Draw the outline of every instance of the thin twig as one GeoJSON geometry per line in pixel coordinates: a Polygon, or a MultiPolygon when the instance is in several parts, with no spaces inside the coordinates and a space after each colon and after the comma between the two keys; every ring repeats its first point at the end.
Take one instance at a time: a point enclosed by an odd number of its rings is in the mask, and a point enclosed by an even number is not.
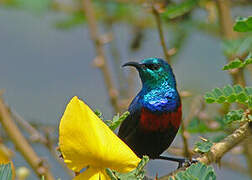
{"type": "Polygon", "coordinates": [[[46,180],[53,180],[54,178],[50,171],[44,164],[43,160],[39,157],[25,138],[20,131],[17,126],[12,119],[2,99],[0,99],[0,121],[5,131],[8,135],[14,144],[16,148],[22,155],[35,172],[39,178],[40,177],[45,176],[46,180]]]}
{"type": "MultiPolygon", "coordinates": [[[[107,31],[111,32],[111,34],[113,38],[111,42],[109,44],[110,52],[112,56],[113,63],[114,69],[116,73],[119,86],[120,97],[125,98],[127,97],[127,93],[126,82],[125,74],[123,72],[120,68],[122,64],[121,63],[121,58],[120,53],[118,47],[119,47],[117,43],[115,38],[115,34],[113,31],[113,24],[114,20],[112,19],[110,15],[106,15],[105,21],[104,21],[106,26],[105,26],[107,31]]],[[[107,6],[106,9],[107,10],[108,10],[107,6]]]]}
{"type": "Polygon", "coordinates": [[[103,46],[103,43],[101,42],[95,15],[95,13],[91,0],[84,0],[82,1],[83,5],[83,9],[86,17],[91,38],[93,41],[96,49],[97,55],[97,56],[94,61],[96,66],[100,69],[103,75],[105,84],[106,84],[107,89],[110,100],[115,112],[119,112],[121,110],[120,109],[118,101],[118,91],[117,91],[113,82],[111,74],[108,65],[103,46]]]}
{"type": "Polygon", "coordinates": [[[48,146],[49,143],[47,139],[36,129],[20,116],[16,111],[12,110],[11,109],[11,113],[14,119],[18,124],[30,134],[30,140],[33,142],[38,142],[46,146],[48,146]]]}
{"type": "Polygon", "coordinates": [[[161,45],[163,49],[163,52],[165,56],[167,62],[170,64],[171,60],[170,59],[170,55],[169,55],[165,41],[165,39],[162,27],[162,22],[160,16],[160,15],[154,4],[152,4],[152,12],[155,18],[155,19],[157,26],[160,39],[161,45]]]}
{"type": "Polygon", "coordinates": [[[183,147],[184,151],[184,156],[190,159],[192,158],[191,155],[189,148],[188,139],[189,134],[186,130],[185,124],[183,120],[182,119],[181,126],[181,136],[183,141],[184,149],[183,147]]]}

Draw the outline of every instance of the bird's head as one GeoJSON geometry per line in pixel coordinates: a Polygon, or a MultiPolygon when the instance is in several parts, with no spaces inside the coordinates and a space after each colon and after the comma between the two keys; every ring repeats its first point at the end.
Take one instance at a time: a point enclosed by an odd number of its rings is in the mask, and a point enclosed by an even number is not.
{"type": "Polygon", "coordinates": [[[167,85],[173,88],[176,88],[176,83],[174,75],[171,67],[167,62],[160,58],[149,58],[141,61],[140,63],[136,62],[129,62],[124,64],[123,67],[127,66],[131,66],[135,67],[138,71],[143,85],[143,87],[150,88],[157,86],[159,86],[162,84],[167,83],[167,85]]]}

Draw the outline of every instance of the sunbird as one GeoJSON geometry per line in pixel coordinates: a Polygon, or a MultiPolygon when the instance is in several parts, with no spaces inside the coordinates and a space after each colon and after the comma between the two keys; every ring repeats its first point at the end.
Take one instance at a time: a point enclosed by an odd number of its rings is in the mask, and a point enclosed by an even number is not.
{"type": "Polygon", "coordinates": [[[130,113],[128,117],[123,121],[119,129],[118,136],[135,152],[138,157],[142,158],[143,155],[148,155],[152,159],[164,159],[179,162],[179,167],[187,160],[183,158],[166,157],[161,155],[170,145],[174,139],[180,126],[182,117],[182,107],[180,95],[177,90],[175,77],[172,68],[167,62],[160,58],[149,58],[141,61],[140,63],[136,62],[129,62],[123,65],[123,67],[127,66],[131,66],[137,69],[142,82],[142,88],[131,103],[128,109],[130,113]]]}

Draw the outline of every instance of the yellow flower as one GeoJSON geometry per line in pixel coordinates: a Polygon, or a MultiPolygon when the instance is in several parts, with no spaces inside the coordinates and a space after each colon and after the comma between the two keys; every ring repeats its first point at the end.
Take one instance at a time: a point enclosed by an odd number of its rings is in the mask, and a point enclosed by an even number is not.
{"type": "Polygon", "coordinates": [[[87,167],[87,169],[74,178],[84,180],[88,179],[93,180],[108,180],[109,178],[104,169],[109,168],[121,172],[129,172],[136,168],[140,160],[126,144],[116,136],[102,120],[82,101],[75,97],[73,97],[67,106],[60,123],[59,130],[59,146],[65,162],[69,168],[76,172],[80,172],[82,169],[87,167]]]}
{"type": "Polygon", "coordinates": [[[0,164],[6,164],[10,162],[11,160],[12,153],[7,147],[2,144],[1,143],[0,141],[0,164]]]}

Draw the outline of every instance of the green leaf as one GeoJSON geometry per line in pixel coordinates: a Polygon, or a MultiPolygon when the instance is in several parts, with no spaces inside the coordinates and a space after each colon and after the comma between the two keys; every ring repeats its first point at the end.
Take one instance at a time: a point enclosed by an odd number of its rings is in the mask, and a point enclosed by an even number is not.
{"type": "Polygon", "coordinates": [[[216,99],[215,101],[218,103],[224,103],[226,99],[224,95],[224,94],[220,88],[215,88],[215,90],[214,88],[212,92],[216,99]]]}
{"type": "Polygon", "coordinates": [[[98,109],[97,109],[93,112],[101,119],[103,119],[103,115],[101,111],[98,109]]]}
{"type": "Polygon", "coordinates": [[[251,16],[247,18],[242,17],[238,17],[234,26],[233,25],[233,30],[239,32],[247,32],[252,31],[252,16],[251,16]]]}
{"type": "Polygon", "coordinates": [[[246,92],[242,92],[238,94],[237,97],[237,102],[242,103],[240,104],[245,104],[246,106],[246,103],[249,97],[244,93],[246,92]]]}
{"type": "Polygon", "coordinates": [[[189,123],[187,129],[188,132],[193,133],[201,133],[212,132],[211,128],[210,130],[209,128],[205,123],[205,122],[200,120],[196,117],[194,117],[189,123]]]}
{"type": "Polygon", "coordinates": [[[217,100],[216,99],[213,94],[209,93],[206,93],[204,97],[206,102],[209,103],[213,103],[217,100]]]}
{"type": "Polygon", "coordinates": [[[175,18],[184,14],[190,11],[195,7],[198,5],[199,0],[187,0],[185,1],[181,2],[183,3],[175,4],[171,5],[167,7],[165,12],[161,14],[165,17],[171,19],[175,18]]]}
{"type": "Polygon", "coordinates": [[[232,61],[223,67],[223,70],[227,70],[231,69],[238,68],[242,67],[242,63],[243,64],[241,60],[237,59],[236,59],[232,61]]]}
{"type": "Polygon", "coordinates": [[[51,6],[52,1],[48,0],[13,0],[17,7],[19,7],[19,8],[27,10],[33,13],[39,13],[43,12],[48,11],[50,6],[51,6]]]}
{"type": "Polygon", "coordinates": [[[216,176],[214,170],[212,166],[207,166],[204,164],[200,162],[199,163],[193,164],[188,168],[184,171],[179,172],[174,176],[175,178],[175,180],[216,180],[216,176]]]}
{"type": "Polygon", "coordinates": [[[203,140],[199,142],[196,142],[195,144],[194,151],[202,153],[206,153],[209,152],[213,144],[210,140],[203,140]]]}
{"type": "Polygon", "coordinates": [[[206,102],[209,103],[213,103],[215,102],[220,104],[223,103],[232,103],[236,102],[242,104],[243,104],[248,107],[250,107],[251,101],[250,102],[250,97],[252,92],[252,88],[250,87],[243,88],[243,87],[239,85],[234,85],[236,86],[232,87],[229,85],[221,89],[222,88],[216,88],[211,91],[212,92],[207,92],[205,96],[204,97],[206,102]]]}
{"type": "Polygon", "coordinates": [[[224,117],[224,122],[227,124],[229,124],[236,121],[241,121],[243,118],[244,112],[241,108],[240,110],[234,110],[227,113],[224,117]]]}
{"type": "Polygon", "coordinates": [[[216,98],[218,98],[223,95],[223,93],[220,88],[216,88],[212,90],[213,93],[216,98]]]}
{"type": "Polygon", "coordinates": [[[147,164],[149,160],[148,156],[143,156],[142,160],[141,160],[136,169],[128,173],[120,173],[112,170],[108,168],[107,167],[106,172],[111,179],[112,180],[140,180],[144,179],[145,173],[144,168],[146,164],[147,164]]]}
{"type": "Polygon", "coordinates": [[[222,96],[217,99],[217,103],[221,103],[220,104],[225,102],[226,101],[226,97],[224,96],[222,96]]]}
{"type": "Polygon", "coordinates": [[[237,93],[237,94],[243,91],[243,89],[240,85],[236,85],[232,88],[234,88],[235,93],[237,93]]]}
{"type": "Polygon", "coordinates": [[[231,85],[228,85],[223,88],[223,93],[224,91],[225,96],[229,96],[233,94],[234,92],[233,87],[232,89],[231,85]]]}
{"type": "Polygon", "coordinates": [[[249,64],[252,64],[252,57],[251,52],[246,58],[244,61],[244,62],[239,59],[238,58],[230,62],[222,68],[224,69],[222,70],[228,70],[236,68],[243,68],[249,64]]]}
{"type": "Polygon", "coordinates": [[[250,52],[248,56],[246,58],[243,63],[244,63],[244,67],[245,66],[249,64],[252,64],[252,53],[250,52]]]}
{"type": "Polygon", "coordinates": [[[125,112],[120,116],[118,115],[120,114],[115,115],[112,120],[106,120],[105,122],[110,128],[110,129],[114,131],[122,122],[124,120],[125,120],[130,113],[127,111],[125,112]]]}
{"type": "Polygon", "coordinates": [[[0,180],[12,180],[12,174],[11,163],[7,163],[9,164],[0,164],[0,180]]]}
{"type": "Polygon", "coordinates": [[[252,108],[252,95],[250,95],[248,101],[248,106],[251,110],[252,108]]]}
{"type": "Polygon", "coordinates": [[[81,12],[77,12],[75,13],[71,16],[66,19],[62,20],[61,20],[55,23],[56,28],[64,30],[67,30],[75,27],[84,23],[85,21],[85,17],[82,11],[81,12]]]}
{"type": "Polygon", "coordinates": [[[245,91],[247,95],[252,95],[252,87],[245,87],[245,91]]]}
{"type": "Polygon", "coordinates": [[[236,100],[237,99],[235,94],[231,94],[231,95],[227,97],[227,102],[230,103],[234,103],[236,100]]]}
{"type": "Polygon", "coordinates": [[[219,142],[224,139],[224,138],[228,135],[222,132],[221,133],[217,135],[211,136],[210,140],[215,143],[219,142]]]}

